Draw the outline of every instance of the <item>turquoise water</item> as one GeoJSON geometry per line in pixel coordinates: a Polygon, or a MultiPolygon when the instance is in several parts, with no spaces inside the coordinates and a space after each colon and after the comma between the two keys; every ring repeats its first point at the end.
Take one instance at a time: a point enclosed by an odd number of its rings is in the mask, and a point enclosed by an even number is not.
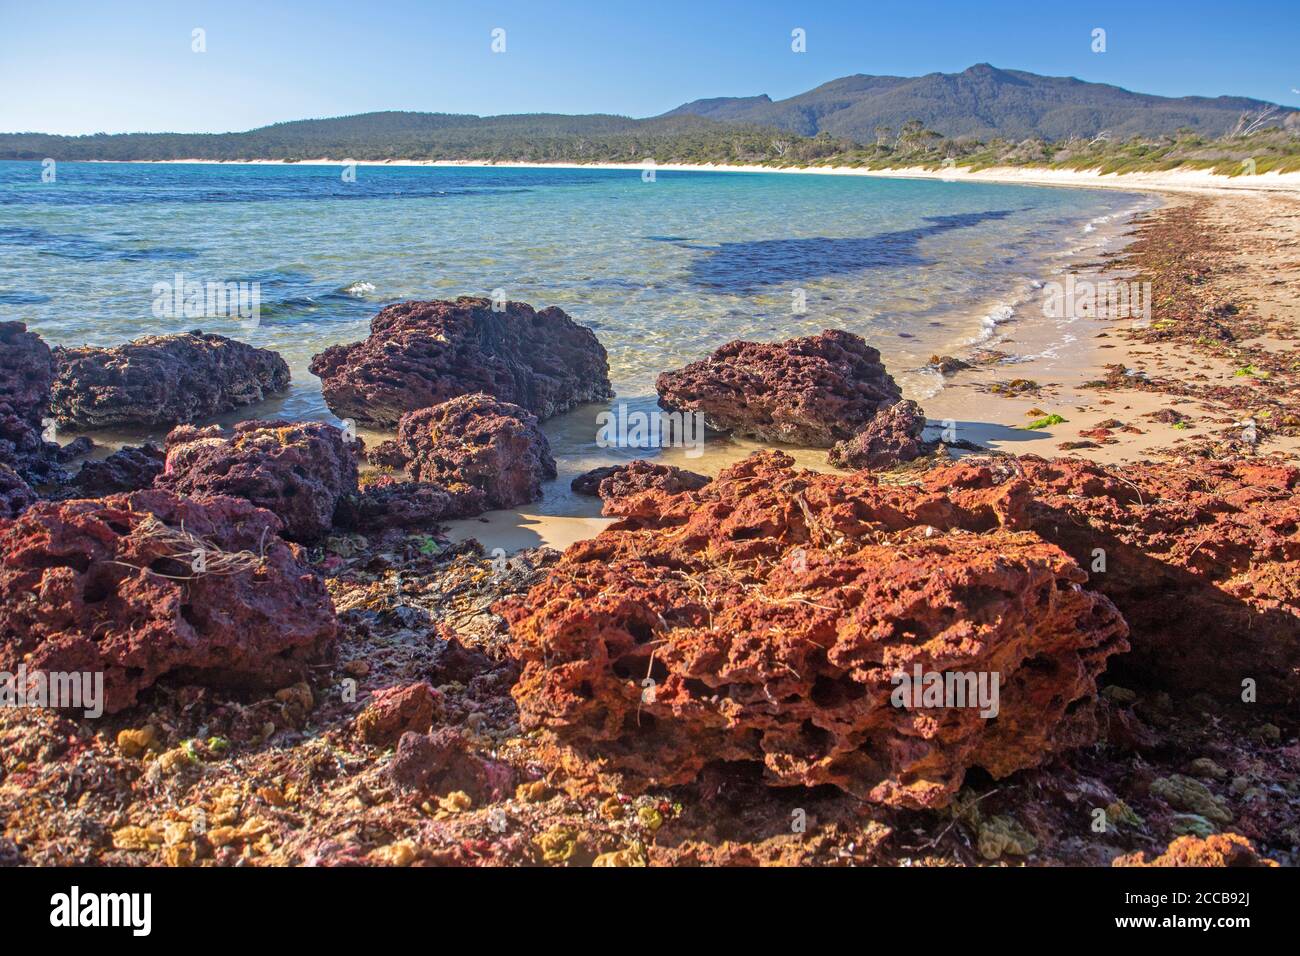
{"type": "Polygon", "coordinates": [[[370,316],[393,300],[491,293],[494,289],[537,306],[557,305],[594,330],[608,349],[619,399],[650,402],[655,377],[738,337],[775,340],[836,326],[860,333],[877,348],[908,393],[921,399],[941,385],[924,364],[932,353],[958,353],[992,337],[1042,275],[1101,222],[1111,221],[1146,202],[1132,193],[832,176],[659,171],[650,183],[638,171],[400,167],[359,167],[351,183],[333,166],[58,164],[54,182],[42,182],[40,163],[2,162],[0,166],[0,319],[21,319],[52,343],[106,345],[143,335],[200,327],[282,352],[295,378],[290,396],[261,411],[329,419],[307,362],[327,344],[364,338],[370,316]],[[154,283],[171,282],[178,271],[191,280],[260,282],[262,307],[259,327],[245,329],[229,318],[158,318],[152,313],[154,283]],[[800,289],[807,312],[795,311],[800,289]]]}

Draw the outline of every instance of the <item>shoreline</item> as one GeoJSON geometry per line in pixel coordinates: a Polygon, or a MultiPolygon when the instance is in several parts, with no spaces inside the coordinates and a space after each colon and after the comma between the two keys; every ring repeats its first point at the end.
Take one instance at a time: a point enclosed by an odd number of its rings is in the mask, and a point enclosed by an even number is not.
{"type": "MultiPolygon", "coordinates": [[[[775,167],[752,164],[705,164],[655,164],[654,171],[681,172],[771,173],[797,175],[829,175],[895,179],[911,179],[1067,188],[1098,188],[1145,192],[1194,193],[1240,192],[1279,192],[1300,194],[1300,173],[1271,173],[1233,177],[1217,175],[1206,170],[1177,169],[1161,172],[1101,173],[1096,170],[1080,171],[1025,167],[995,167],[974,171],[961,167],[941,171],[912,167],[873,170],[856,167],[775,167]]],[[[82,162],[169,165],[215,165],[356,166],[389,167],[565,169],[621,170],[640,172],[648,168],[645,163],[535,163],[514,161],[418,160],[359,161],[347,159],[319,158],[295,161],[263,159],[251,160],[87,160],[82,162]]]]}
{"type": "Polygon", "coordinates": [[[1104,464],[1122,464],[1158,458],[1242,449],[1237,434],[1253,416],[1285,427],[1271,428],[1251,454],[1300,459],[1300,439],[1293,432],[1280,377],[1292,369],[1288,356],[1300,332],[1300,312],[1292,290],[1300,287],[1300,265],[1285,251],[1300,238],[1300,197],[1263,193],[1170,197],[1140,220],[1124,248],[1099,265],[1096,275],[1123,281],[1139,267],[1158,261],[1154,323],[1096,317],[1076,320],[1078,354],[959,371],[925,407],[931,419],[953,418],[968,429],[958,435],[1001,452],[1050,456],[1076,455],[1104,464]],[[1205,298],[1244,327],[1225,343],[1207,338],[1199,328],[1182,333],[1179,326],[1207,313],[1203,303],[1162,302],[1159,281],[1193,269],[1160,261],[1168,248],[1196,248],[1200,267],[1210,267],[1187,285],[1206,289],[1205,298]],[[1030,380],[1039,386],[1019,394],[991,394],[988,388],[1010,378],[1030,380]],[[1026,422],[1055,413],[1066,420],[1041,430],[1027,430],[1026,422]],[[1177,223],[1186,215],[1195,220],[1195,229],[1177,223]],[[1156,243],[1155,258],[1142,244],[1156,243]],[[1250,236],[1252,245],[1234,239],[1250,236]]]}
{"type": "MultiPolygon", "coordinates": [[[[1193,354],[1168,355],[1132,339],[1131,323],[1078,317],[1067,325],[1041,315],[1041,286],[1049,280],[1119,278],[1113,261],[1142,232],[1141,219],[1159,217],[1183,205],[1203,201],[1226,211],[1221,221],[1262,224],[1300,200],[1300,193],[1270,189],[1184,189],[1164,191],[1111,176],[1103,186],[1148,196],[1148,207],[1128,209],[1088,230],[1089,242],[1080,246],[1073,235],[1031,278],[1039,282],[1013,302],[996,296],[969,305],[972,319],[989,312],[991,307],[1011,306],[1009,321],[997,323],[990,338],[969,341],[951,353],[971,365],[943,379],[938,393],[906,395],[920,402],[930,423],[927,438],[937,438],[945,423],[954,423],[957,436],[998,453],[1081,456],[1105,465],[1151,459],[1205,433],[1192,424],[1173,432],[1168,424],[1151,427],[1149,418],[1173,406],[1195,418],[1225,420],[1212,406],[1149,390],[1123,389],[1101,394],[1087,384],[1105,377],[1110,364],[1190,381],[1207,374],[1193,354]],[[1112,419],[1122,419],[1126,427],[1098,439],[1090,434],[1112,419]],[[1030,421],[1055,414],[1065,421],[1040,429],[1025,428],[1030,421]],[[1033,388],[1006,393],[1005,384],[1029,381],[1033,388]]],[[[756,443],[716,439],[702,460],[686,460],[679,449],[646,450],[643,455],[583,448],[561,460],[561,477],[545,486],[543,499],[526,506],[448,523],[453,540],[476,538],[487,548],[503,547],[512,552],[541,545],[562,549],[598,533],[611,521],[600,516],[600,501],[579,499],[569,491],[569,480],[589,468],[642,457],[711,475],[761,447],[756,443]]],[[[544,426],[555,447],[579,448],[573,437],[587,425],[557,420],[544,426]]],[[[793,453],[799,466],[831,472],[824,449],[781,449],[793,453]]],[[[1220,363],[1212,372],[1219,388],[1239,384],[1233,368],[1220,363]]],[[[1278,263],[1275,257],[1253,265],[1261,271],[1245,284],[1253,290],[1267,283],[1267,271],[1278,263]]],[[[1284,442],[1281,450],[1294,455],[1300,444],[1284,442]]],[[[259,416],[251,410],[240,418],[259,416]]],[[[444,163],[434,165],[493,165],[444,163]]]]}
{"type": "MultiPolygon", "coordinates": [[[[1243,421],[1266,380],[1240,374],[1247,359],[1207,351],[1191,340],[1172,346],[1152,341],[1146,324],[1129,318],[1079,317],[1069,325],[1070,338],[1039,347],[1063,330],[1033,308],[1041,299],[1034,293],[991,341],[971,345],[961,356],[965,360],[987,349],[1009,353],[1004,359],[976,363],[947,377],[939,393],[918,399],[928,417],[927,439],[937,439],[946,422],[954,423],[957,438],[971,441],[995,454],[1083,458],[1104,465],[1120,465],[1171,457],[1204,455],[1236,444],[1234,422],[1243,421]],[[1059,415],[1064,421],[1036,430],[1026,425],[1047,415],[1059,415]],[[1025,390],[1005,392],[1005,385],[1018,380],[1031,383],[1025,390]],[[1115,367],[1130,369],[1136,378],[1112,375],[1115,367]]],[[[1266,234],[1270,222],[1277,237],[1265,253],[1236,242],[1215,253],[1211,285],[1240,304],[1243,315],[1256,311],[1278,324],[1267,339],[1241,339],[1242,349],[1271,346],[1280,356],[1300,328],[1300,311],[1286,286],[1300,287],[1300,265],[1286,260],[1286,248],[1300,237],[1300,197],[1238,192],[1162,197],[1159,206],[1112,223],[1111,235],[1124,241],[1105,250],[1095,246],[1061,258],[1054,279],[1072,273],[1082,280],[1128,280],[1135,268],[1125,261],[1131,247],[1183,210],[1199,209],[1210,236],[1235,228],[1243,236],[1266,234]]],[[[545,502],[452,524],[453,539],[476,537],[487,547],[568,546],[612,522],[598,516],[599,502],[582,514],[551,513],[545,502]]],[[[644,458],[711,475],[758,448],[757,443],[718,440],[702,460],[687,460],[680,449],[663,449],[644,458]]],[[[1268,434],[1253,454],[1300,460],[1300,438],[1289,428],[1268,434]]],[[[798,466],[833,473],[824,449],[791,449],[798,466]]],[[[567,497],[568,472],[547,489],[547,496],[567,497]]]]}

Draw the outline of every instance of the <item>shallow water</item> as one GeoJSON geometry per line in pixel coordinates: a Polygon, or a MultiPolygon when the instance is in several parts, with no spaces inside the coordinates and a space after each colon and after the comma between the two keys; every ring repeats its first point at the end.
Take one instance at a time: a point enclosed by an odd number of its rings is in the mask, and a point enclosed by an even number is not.
{"type": "MultiPolygon", "coordinates": [[[[925,366],[931,354],[965,352],[975,343],[996,341],[1000,329],[1069,255],[1100,247],[1108,227],[1151,202],[1140,195],[1110,191],[838,176],[660,171],[647,183],[639,171],[358,166],[355,182],[344,182],[337,166],[59,163],[54,182],[42,182],[40,163],[0,162],[0,320],[21,319],[52,343],[109,345],[142,335],[202,328],[282,352],[295,379],[289,396],[239,413],[333,420],[306,365],[325,345],[364,338],[370,317],[385,304],[405,299],[503,294],[539,306],[558,305],[597,334],[608,350],[617,399],[635,410],[654,407],[653,379],[735,338],[778,340],[835,326],[859,333],[878,349],[909,397],[924,399],[943,385],[925,366]],[[158,318],[153,311],[156,283],[173,282],[177,272],[192,280],[260,282],[261,320],[255,329],[228,317],[158,318]]],[[[595,447],[595,409],[584,409],[547,425],[565,472],[638,453],[595,447]]],[[[590,503],[571,501],[563,477],[539,507],[549,513],[582,513],[590,503]]],[[[745,444],[713,443],[698,470],[710,471],[746,450],[745,444]]]]}

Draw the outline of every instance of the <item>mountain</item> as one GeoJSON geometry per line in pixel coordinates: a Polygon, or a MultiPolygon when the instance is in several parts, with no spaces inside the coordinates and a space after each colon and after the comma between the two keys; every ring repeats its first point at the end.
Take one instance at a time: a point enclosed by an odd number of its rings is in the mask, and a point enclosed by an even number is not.
{"type": "MultiPolygon", "coordinates": [[[[949,137],[1062,140],[1073,136],[1093,137],[1106,130],[1114,137],[1162,135],[1187,126],[1208,138],[1230,134],[1242,113],[1272,105],[1245,97],[1165,97],[1136,93],[1114,86],[977,64],[958,74],[933,73],[918,77],[856,75],[834,80],[788,99],[773,101],[767,96],[697,100],[664,114],[669,117],[692,115],[724,121],[772,126],[805,136],[827,133],[861,142],[874,142],[879,126],[896,131],[909,120],[918,120],[929,129],[949,137]]],[[[1280,106],[1281,115],[1297,111],[1280,106]]]]}
{"type": "MultiPolygon", "coordinates": [[[[932,74],[917,78],[857,75],[838,79],[778,102],[765,95],[697,100],[657,117],[638,119],[615,115],[526,114],[493,116],[392,111],[286,122],[248,131],[213,134],[142,133],[59,136],[37,133],[0,133],[0,160],[90,160],[262,159],[445,160],[553,162],[684,162],[808,164],[831,160],[888,164],[904,159],[926,162],[972,154],[975,140],[1041,138],[1055,144],[1108,131],[1113,144],[1132,136],[1161,136],[1188,127],[1205,139],[1230,134],[1244,113],[1271,107],[1270,124],[1300,128],[1300,111],[1241,97],[1169,98],[1135,93],[1112,86],[1000,69],[982,63],[959,74],[932,74]],[[930,157],[936,141],[944,143],[942,155],[930,157]]],[[[1043,151],[1012,156],[1001,150],[1000,159],[1025,162],[1043,151]]]]}

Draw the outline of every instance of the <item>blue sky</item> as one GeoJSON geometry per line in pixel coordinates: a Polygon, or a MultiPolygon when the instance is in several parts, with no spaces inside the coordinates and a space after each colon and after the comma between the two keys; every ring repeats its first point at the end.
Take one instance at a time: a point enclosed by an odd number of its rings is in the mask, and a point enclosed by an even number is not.
{"type": "Polygon", "coordinates": [[[698,97],[766,93],[778,99],[850,73],[910,75],[959,71],[977,62],[1114,84],[1161,95],[1247,95],[1300,107],[1300,2],[1244,3],[1144,0],[1115,3],[887,0],[778,2],[774,0],[521,0],[515,3],[462,0],[224,0],[217,2],[118,0],[0,0],[0,129],[64,133],[241,130],[283,120],[395,109],[491,114],[513,112],[605,112],[651,116],[698,97]],[[789,36],[796,26],[807,32],[807,53],[792,53],[789,36]],[[1091,52],[1091,31],[1106,29],[1106,53],[1091,52]],[[506,51],[491,53],[491,30],[505,29],[506,51]],[[206,53],[191,51],[193,29],[206,30],[206,53]]]}

